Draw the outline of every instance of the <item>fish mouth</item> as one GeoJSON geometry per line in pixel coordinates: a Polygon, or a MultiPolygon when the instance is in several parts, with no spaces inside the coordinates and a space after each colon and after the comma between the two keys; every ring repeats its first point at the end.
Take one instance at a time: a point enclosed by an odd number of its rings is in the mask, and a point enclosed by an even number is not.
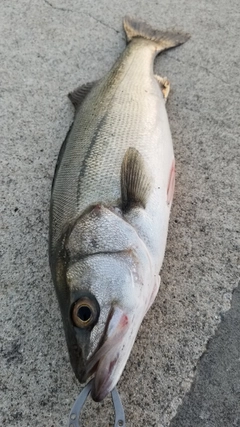
{"type": "Polygon", "coordinates": [[[94,401],[98,402],[102,401],[115,386],[119,379],[124,368],[132,347],[132,344],[129,348],[128,335],[129,337],[129,317],[119,308],[114,308],[110,319],[107,325],[106,331],[104,335],[104,342],[96,352],[92,356],[87,363],[86,370],[86,375],[89,376],[95,373],[91,393],[91,395],[94,401]]]}

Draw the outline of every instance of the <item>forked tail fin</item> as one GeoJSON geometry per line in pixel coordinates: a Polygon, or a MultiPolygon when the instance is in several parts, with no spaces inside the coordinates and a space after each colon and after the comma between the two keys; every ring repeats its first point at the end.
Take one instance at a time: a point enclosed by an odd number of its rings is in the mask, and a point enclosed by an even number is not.
{"type": "Polygon", "coordinates": [[[172,30],[163,31],[159,30],[154,30],[151,26],[144,22],[139,20],[128,17],[125,17],[123,20],[124,29],[127,37],[127,41],[130,42],[134,38],[138,37],[139,38],[143,38],[155,42],[158,52],[177,46],[186,42],[190,38],[189,34],[176,31],[172,30]]]}

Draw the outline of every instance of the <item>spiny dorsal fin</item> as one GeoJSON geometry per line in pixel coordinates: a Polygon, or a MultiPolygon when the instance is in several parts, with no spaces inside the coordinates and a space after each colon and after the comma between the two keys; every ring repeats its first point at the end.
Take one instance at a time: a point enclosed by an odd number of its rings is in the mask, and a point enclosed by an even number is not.
{"type": "Polygon", "coordinates": [[[145,39],[150,40],[156,43],[158,52],[174,47],[186,42],[190,38],[189,34],[177,31],[171,30],[162,31],[153,29],[152,27],[143,21],[131,18],[126,16],[123,21],[124,29],[127,37],[127,41],[130,42],[133,38],[140,37],[145,39]]]}
{"type": "Polygon", "coordinates": [[[75,91],[69,93],[68,96],[75,108],[77,109],[81,104],[87,95],[91,90],[96,83],[96,81],[92,82],[89,82],[80,86],[74,90],[75,91]]]}
{"type": "Polygon", "coordinates": [[[129,209],[131,205],[140,204],[145,208],[151,190],[152,184],[152,179],[147,169],[142,155],[134,148],[130,147],[126,152],[122,162],[121,171],[121,188],[122,206],[123,210],[129,209]]]}

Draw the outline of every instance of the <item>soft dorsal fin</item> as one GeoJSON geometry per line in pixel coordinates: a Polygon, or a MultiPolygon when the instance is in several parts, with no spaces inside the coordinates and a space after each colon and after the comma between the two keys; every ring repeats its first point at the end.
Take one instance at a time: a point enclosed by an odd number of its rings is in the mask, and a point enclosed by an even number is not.
{"type": "Polygon", "coordinates": [[[145,208],[151,190],[152,184],[152,178],[146,167],[144,159],[142,155],[134,148],[130,147],[126,152],[122,162],[121,171],[121,188],[122,206],[123,210],[129,209],[132,205],[141,204],[145,208]]]}
{"type": "Polygon", "coordinates": [[[74,90],[75,91],[69,93],[68,96],[75,108],[77,109],[81,104],[87,95],[91,90],[96,83],[96,81],[92,82],[89,82],[80,86],[74,90]]]}

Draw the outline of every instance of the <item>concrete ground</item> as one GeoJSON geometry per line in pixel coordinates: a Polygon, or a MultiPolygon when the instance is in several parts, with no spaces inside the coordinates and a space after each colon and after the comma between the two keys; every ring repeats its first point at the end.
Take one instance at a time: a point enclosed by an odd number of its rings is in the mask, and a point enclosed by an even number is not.
{"type": "MultiPolygon", "coordinates": [[[[238,284],[239,228],[239,112],[240,106],[239,71],[240,49],[239,45],[240,13],[238,0],[201,0],[168,0],[164,2],[132,0],[113,1],[47,0],[19,0],[18,2],[2,1],[0,7],[0,38],[1,60],[0,66],[1,176],[1,304],[1,358],[0,381],[1,385],[0,426],[35,426],[48,427],[66,426],[70,408],[81,389],[70,367],[59,311],[48,267],[48,214],[51,183],[58,151],[73,118],[73,108],[65,95],[79,84],[97,79],[108,70],[125,46],[121,20],[125,14],[143,18],[157,28],[175,27],[190,32],[193,37],[185,45],[161,55],[156,62],[156,72],[169,78],[172,88],[167,107],[174,141],[177,169],[176,191],[171,217],[167,249],[162,274],[162,286],[155,303],[145,319],[118,387],[126,412],[127,426],[188,427],[240,427],[240,306],[239,288],[232,294],[238,284]]],[[[113,425],[110,398],[100,404],[88,401],[83,415],[85,427],[113,425]]]]}

